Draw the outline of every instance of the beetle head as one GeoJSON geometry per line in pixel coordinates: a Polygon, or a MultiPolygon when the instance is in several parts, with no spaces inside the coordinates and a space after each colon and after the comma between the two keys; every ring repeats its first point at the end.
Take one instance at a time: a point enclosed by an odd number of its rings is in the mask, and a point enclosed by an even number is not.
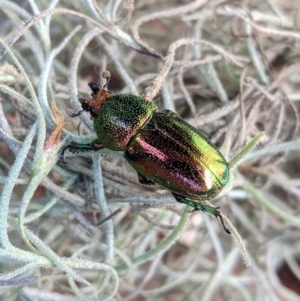
{"type": "Polygon", "coordinates": [[[106,82],[104,86],[102,88],[97,84],[93,82],[88,83],[88,85],[92,91],[91,96],[93,97],[89,100],[84,99],[79,96],[78,95],[78,100],[81,104],[82,110],[76,113],[68,113],[69,116],[72,117],[80,116],[83,112],[90,112],[91,117],[95,118],[96,117],[97,117],[100,112],[103,105],[107,99],[111,96],[110,92],[106,90],[110,78],[111,77],[107,75],[107,72],[103,72],[102,76],[106,78],[106,82]]]}

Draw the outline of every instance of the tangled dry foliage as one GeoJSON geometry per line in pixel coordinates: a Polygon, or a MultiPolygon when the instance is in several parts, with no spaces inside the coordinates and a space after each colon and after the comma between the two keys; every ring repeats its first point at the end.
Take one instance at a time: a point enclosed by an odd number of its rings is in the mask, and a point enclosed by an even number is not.
{"type": "Polygon", "coordinates": [[[4,300],[229,300],[299,300],[300,258],[300,202],[299,124],[300,78],[299,71],[300,5],[298,0],[235,1],[200,0],[76,1],[28,1],[0,1],[0,100],[0,187],[1,295],[4,300]],[[111,71],[109,90],[115,93],[131,92],[152,100],[161,108],[171,109],[208,135],[220,148],[227,159],[231,159],[254,137],[263,132],[259,145],[232,170],[230,187],[214,202],[237,228],[247,249],[250,266],[245,265],[237,245],[213,217],[197,212],[189,214],[184,206],[174,201],[170,193],[160,186],[146,187],[139,184],[136,175],[119,153],[107,151],[77,155],[66,154],[66,165],[58,161],[61,148],[71,141],[86,143],[94,139],[92,122],[86,113],[74,119],[67,116],[66,109],[80,110],[76,95],[87,96],[90,92],[86,83],[92,81],[103,83],[102,70],[111,71]],[[100,226],[94,225],[116,210],[116,214],[100,226]]]}

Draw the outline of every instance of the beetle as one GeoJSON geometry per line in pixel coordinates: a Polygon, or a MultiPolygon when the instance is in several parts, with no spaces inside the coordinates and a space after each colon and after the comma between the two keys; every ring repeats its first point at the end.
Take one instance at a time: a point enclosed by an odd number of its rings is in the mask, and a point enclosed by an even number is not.
{"type": "Polygon", "coordinates": [[[108,77],[106,83],[102,88],[97,84],[92,82],[88,84],[92,91],[90,100],[78,97],[82,110],[77,113],[67,113],[72,118],[80,115],[84,112],[89,112],[94,119],[93,124],[97,139],[89,144],[72,143],[63,148],[60,158],[64,163],[64,156],[66,149],[73,153],[79,153],[87,151],[95,151],[105,148],[117,151],[123,151],[125,159],[136,170],[140,184],[152,185],[157,183],[170,190],[177,201],[191,206],[194,211],[198,210],[210,213],[219,218],[225,231],[230,234],[229,228],[225,225],[219,208],[211,206],[203,202],[217,196],[229,181],[229,167],[227,161],[212,142],[202,133],[170,110],[159,110],[155,104],[139,96],[131,94],[119,94],[113,95],[106,89],[109,79],[108,77]]]}

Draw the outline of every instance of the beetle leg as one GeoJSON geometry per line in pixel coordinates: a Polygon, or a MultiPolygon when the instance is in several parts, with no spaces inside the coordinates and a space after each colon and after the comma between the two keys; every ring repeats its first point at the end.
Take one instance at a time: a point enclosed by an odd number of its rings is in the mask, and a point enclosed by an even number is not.
{"type": "Polygon", "coordinates": [[[178,115],[172,111],[168,109],[164,109],[159,112],[162,112],[170,116],[176,116],[177,118],[178,115]]]}
{"type": "Polygon", "coordinates": [[[101,220],[95,225],[98,226],[99,226],[103,224],[109,220],[113,218],[113,217],[121,212],[121,208],[119,208],[113,212],[101,220]]]}
{"type": "Polygon", "coordinates": [[[231,234],[231,232],[229,228],[225,225],[223,218],[220,211],[219,212],[219,207],[215,207],[198,202],[193,201],[186,198],[177,194],[173,193],[173,195],[178,202],[186,204],[194,208],[193,212],[194,211],[198,211],[198,210],[212,214],[216,217],[219,218],[224,230],[229,234],[231,234]]]}
{"type": "Polygon", "coordinates": [[[147,185],[153,185],[156,183],[152,180],[151,180],[144,176],[138,173],[137,172],[139,182],[142,184],[147,185]]]}
{"type": "Polygon", "coordinates": [[[103,145],[97,140],[95,140],[89,144],[84,144],[73,142],[71,143],[73,144],[68,145],[65,147],[63,149],[60,156],[60,161],[63,161],[61,162],[66,163],[64,159],[64,155],[66,150],[68,150],[72,153],[74,154],[77,153],[77,154],[79,153],[91,151],[97,151],[103,148],[103,145]]]}

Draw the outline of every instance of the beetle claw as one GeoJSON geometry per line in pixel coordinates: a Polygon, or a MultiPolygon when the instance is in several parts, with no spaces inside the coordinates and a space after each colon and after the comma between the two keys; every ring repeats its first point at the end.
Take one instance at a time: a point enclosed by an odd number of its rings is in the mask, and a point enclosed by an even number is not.
{"type": "Polygon", "coordinates": [[[222,216],[222,214],[218,209],[221,207],[217,207],[215,208],[216,210],[214,214],[217,218],[219,218],[220,221],[222,225],[225,232],[229,234],[231,234],[231,231],[230,230],[226,225],[222,216]]]}

